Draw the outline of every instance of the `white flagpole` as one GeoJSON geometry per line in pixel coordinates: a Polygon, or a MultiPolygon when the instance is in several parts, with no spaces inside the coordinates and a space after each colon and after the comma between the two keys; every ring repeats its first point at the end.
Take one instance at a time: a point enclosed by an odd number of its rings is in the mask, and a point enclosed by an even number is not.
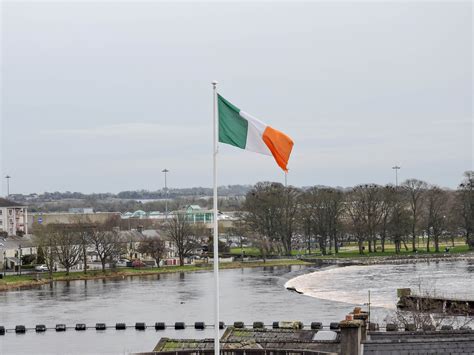
{"type": "Polygon", "coordinates": [[[213,89],[213,201],[214,223],[213,248],[213,264],[215,287],[215,319],[214,326],[215,330],[214,345],[214,355],[220,355],[219,312],[219,265],[218,242],[218,211],[217,206],[218,202],[217,195],[217,164],[218,142],[218,122],[217,91],[217,81],[212,81],[213,89]]]}

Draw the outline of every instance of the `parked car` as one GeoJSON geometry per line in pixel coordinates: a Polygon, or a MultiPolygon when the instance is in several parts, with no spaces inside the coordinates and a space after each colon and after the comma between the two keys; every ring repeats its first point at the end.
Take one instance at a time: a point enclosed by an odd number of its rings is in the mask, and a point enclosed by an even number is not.
{"type": "Polygon", "coordinates": [[[121,267],[125,267],[129,266],[130,261],[127,259],[120,259],[116,264],[116,265],[121,267]]]}
{"type": "Polygon", "coordinates": [[[137,260],[133,260],[132,263],[132,267],[136,268],[137,267],[142,267],[146,266],[145,263],[144,264],[141,260],[135,259],[137,260]]]}
{"type": "Polygon", "coordinates": [[[35,266],[35,271],[43,272],[44,271],[49,271],[49,267],[48,269],[47,265],[43,264],[41,265],[39,265],[35,266]]]}

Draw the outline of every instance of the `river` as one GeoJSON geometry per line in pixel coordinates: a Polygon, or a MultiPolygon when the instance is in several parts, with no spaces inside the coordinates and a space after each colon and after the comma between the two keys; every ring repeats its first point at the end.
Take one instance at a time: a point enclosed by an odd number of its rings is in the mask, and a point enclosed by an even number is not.
{"type": "MultiPolygon", "coordinates": [[[[213,337],[213,328],[200,331],[189,328],[180,331],[169,328],[161,332],[149,327],[143,332],[131,328],[121,331],[114,330],[115,323],[124,322],[129,326],[141,321],[153,326],[156,321],[172,325],[179,320],[190,325],[197,321],[203,321],[207,324],[213,323],[213,276],[211,272],[203,271],[123,278],[118,280],[99,280],[59,282],[30,289],[0,292],[0,324],[10,329],[20,324],[30,328],[38,324],[45,324],[48,328],[60,323],[72,326],[81,322],[93,327],[96,323],[107,323],[108,329],[104,331],[88,330],[80,333],[72,329],[59,333],[49,329],[44,333],[36,333],[31,329],[25,334],[16,334],[10,331],[0,337],[0,354],[121,354],[152,350],[161,337],[188,338],[213,337]]],[[[435,271],[442,275],[446,272],[449,277],[444,278],[446,291],[456,291],[447,285],[454,284],[459,288],[464,283],[463,291],[474,294],[474,265],[466,262],[396,265],[387,265],[372,267],[343,267],[318,270],[309,266],[274,267],[224,270],[220,271],[221,295],[221,318],[227,325],[239,320],[251,325],[252,321],[262,321],[266,324],[281,320],[299,320],[307,324],[318,320],[326,324],[341,320],[355,306],[365,302],[364,295],[366,288],[371,287],[374,313],[382,315],[393,302],[399,279],[386,280],[385,275],[403,274],[405,280],[412,280],[414,285],[419,277],[429,277],[435,271]],[[284,289],[287,283],[308,294],[302,295],[284,289]],[[318,287],[323,289],[322,293],[318,291],[318,287]]],[[[413,285],[407,281],[402,286],[413,285]]]]}

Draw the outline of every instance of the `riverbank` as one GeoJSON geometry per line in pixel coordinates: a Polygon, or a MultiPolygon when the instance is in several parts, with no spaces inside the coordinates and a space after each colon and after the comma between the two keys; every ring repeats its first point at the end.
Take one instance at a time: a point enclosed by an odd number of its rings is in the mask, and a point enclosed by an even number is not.
{"type": "MultiPolygon", "coordinates": [[[[306,250],[292,250],[292,256],[297,257],[339,258],[356,258],[379,257],[379,256],[386,257],[390,256],[403,258],[402,257],[414,255],[431,255],[435,257],[438,255],[451,254],[465,254],[474,253],[474,250],[469,250],[469,247],[463,242],[457,242],[454,246],[452,245],[444,244],[440,245],[440,252],[436,252],[432,247],[428,252],[425,247],[418,247],[416,254],[410,248],[401,250],[397,253],[393,244],[387,243],[383,252],[378,249],[374,252],[368,252],[368,246],[364,246],[365,249],[363,254],[359,254],[359,249],[357,243],[348,243],[343,247],[339,248],[337,255],[330,251],[326,255],[322,255],[320,250],[318,249],[311,250],[311,254],[306,250]],[[449,248],[449,252],[445,252],[445,248],[449,248]]],[[[257,248],[251,247],[244,248],[230,248],[230,254],[235,257],[240,257],[242,254],[246,256],[261,258],[261,253],[257,248]]]]}
{"type": "MultiPolygon", "coordinates": [[[[106,270],[106,272],[98,271],[89,271],[86,275],[82,272],[72,272],[68,275],[63,272],[57,272],[53,273],[53,278],[49,279],[49,273],[39,273],[23,275],[17,275],[7,276],[0,280],[0,291],[36,287],[56,281],[96,280],[99,279],[118,279],[128,277],[183,272],[209,271],[213,268],[212,264],[198,264],[196,265],[171,266],[156,268],[126,268],[114,270],[106,270]]],[[[219,265],[220,270],[230,269],[264,267],[300,265],[309,265],[313,264],[310,260],[287,259],[278,259],[274,260],[247,262],[239,262],[223,263],[219,265]]]]}
{"type": "Polygon", "coordinates": [[[432,253],[408,254],[378,255],[368,254],[353,256],[348,256],[342,257],[340,256],[308,257],[301,259],[312,263],[322,265],[366,265],[389,264],[400,264],[424,262],[437,261],[451,261],[474,260],[474,252],[468,252],[466,253],[440,253],[436,254],[432,253]]]}
{"type": "MultiPolygon", "coordinates": [[[[474,260],[474,252],[454,253],[417,253],[385,254],[373,253],[369,254],[341,253],[337,255],[329,256],[304,256],[299,259],[267,259],[266,262],[260,261],[256,261],[221,263],[219,267],[222,270],[228,269],[298,265],[367,265],[390,264],[403,264],[436,261],[445,261],[474,260]]],[[[110,279],[118,279],[128,277],[181,272],[209,271],[212,270],[212,264],[194,264],[196,265],[175,266],[171,266],[156,268],[122,268],[114,270],[108,270],[104,273],[96,270],[90,271],[86,274],[82,272],[72,272],[68,275],[63,272],[54,272],[52,281],[47,273],[37,273],[18,276],[18,275],[7,276],[0,280],[0,291],[35,287],[50,283],[54,281],[64,281],[110,279]]]]}

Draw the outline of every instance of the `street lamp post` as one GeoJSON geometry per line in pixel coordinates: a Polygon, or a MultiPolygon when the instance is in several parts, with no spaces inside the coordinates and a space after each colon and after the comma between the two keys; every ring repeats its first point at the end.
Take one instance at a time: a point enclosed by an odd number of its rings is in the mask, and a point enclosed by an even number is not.
{"type": "Polygon", "coordinates": [[[19,275],[21,275],[22,258],[22,253],[21,244],[19,246],[19,275]]]}
{"type": "Polygon", "coordinates": [[[9,181],[11,177],[12,176],[6,175],[5,177],[7,180],[7,197],[9,197],[9,181]]]}
{"type": "Polygon", "coordinates": [[[395,174],[396,186],[398,189],[398,171],[401,167],[396,165],[391,168],[395,170],[395,174]]]}
{"type": "Polygon", "coordinates": [[[6,250],[4,250],[3,253],[3,275],[5,278],[6,274],[6,250]]]}
{"type": "Polygon", "coordinates": [[[165,179],[165,217],[167,220],[168,216],[168,196],[167,179],[167,173],[170,171],[166,168],[161,171],[164,173],[165,179]]]}

